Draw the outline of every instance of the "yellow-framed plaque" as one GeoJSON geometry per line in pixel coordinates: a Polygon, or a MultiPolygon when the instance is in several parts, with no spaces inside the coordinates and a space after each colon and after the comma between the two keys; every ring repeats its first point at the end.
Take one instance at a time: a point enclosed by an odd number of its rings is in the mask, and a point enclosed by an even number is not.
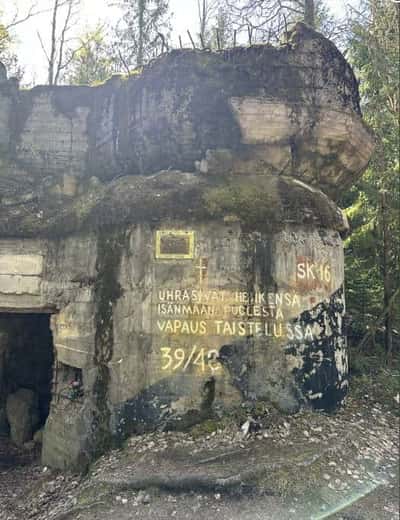
{"type": "Polygon", "coordinates": [[[185,259],[194,259],[194,247],[195,235],[194,231],[172,230],[158,230],[156,233],[156,246],[155,255],[156,259],[174,260],[185,259]]]}

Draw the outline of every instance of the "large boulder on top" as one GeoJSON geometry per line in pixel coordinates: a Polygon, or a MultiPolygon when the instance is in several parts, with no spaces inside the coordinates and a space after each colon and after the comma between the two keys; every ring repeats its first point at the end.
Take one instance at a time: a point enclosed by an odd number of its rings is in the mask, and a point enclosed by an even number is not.
{"type": "Polygon", "coordinates": [[[302,23],[296,25],[284,43],[278,47],[259,45],[212,52],[189,49],[174,50],[146,66],[141,74],[115,77],[100,86],[39,86],[29,90],[19,90],[9,79],[0,85],[0,232],[8,235],[48,233],[48,228],[64,222],[64,213],[73,210],[75,230],[88,212],[87,205],[103,204],[98,191],[123,177],[151,177],[160,172],[178,171],[192,173],[211,182],[218,178],[228,185],[233,179],[257,175],[260,186],[268,176],[293,178],[321,191],[334,200],[356,180],[368,163],[374,146],[373,137],[362,121],[359,103],[358,83],[350,66],[334,44],[302,23]],[[80,197],[78,208],[72,208],[73,202],[80,197]]]}

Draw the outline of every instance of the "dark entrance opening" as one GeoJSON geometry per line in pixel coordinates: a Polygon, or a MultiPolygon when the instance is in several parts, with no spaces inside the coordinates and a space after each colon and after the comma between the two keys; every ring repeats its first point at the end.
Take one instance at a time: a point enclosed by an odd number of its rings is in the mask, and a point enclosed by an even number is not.
{"type": "MultiPolygon", "coordinates": [[[[50,314],[26,314],[0,313],[0,438],[5,442],[21,447],[33,439],[34,434],[44,426],[49,413],[52,390],[52,379],[54,358],[52,334],[50,328],[50,314]]],[[[3,457],[0,448],[0,464],[3,457]]]]}

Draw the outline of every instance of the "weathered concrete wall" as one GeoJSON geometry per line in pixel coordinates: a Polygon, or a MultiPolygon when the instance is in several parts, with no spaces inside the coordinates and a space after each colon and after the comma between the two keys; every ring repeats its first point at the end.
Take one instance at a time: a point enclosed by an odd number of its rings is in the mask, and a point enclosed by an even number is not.
{"type": "MultiPolygon", "coordinates": [[[[131,424],[122,421],[121,428],[138,428],[138,423],[162,420],[168,422],[175,412],[201,411],[209,397],[204,390],[211,381],[214,386],[212,404],[217,408],[250,399],[272,401],[277,407],[288,412],[295,412],[301,403],[309,402],[317,408],[335,407],[345,395],[347,386],[347,370],[340,322],[343,311],[343,257],[341,240],[337,232],[309,232],[296,226],[288,226],[279,234],[245,233],[238,223],[192,226],[191,231],[195,243],[192,259],[157,258],[157,242],[167,231],[162,229],[152,235],[148,230],[137,230],[131,237],[128,252],[122,256],[120,281],[123,294],[115,307],[112,381],[115,385],[111,397],[115,404],[123,402],[122,418],[127,413],[131,424]],[[318,308],[317,302],[337,300],[336,317],[329,316],[324,308],[318,308]],[[334,378],[326,378],[326,365],[337,372],[334,378]],[[310,387],[307,380],[311,373],[316,380],[310,387]],[[328,379],[335,382],[332,387],[325,384],[328,379]],[[135,258],[134,250],[144,252],[135,258]]],[[[172,222],[172,229],[183,229],[182,222],[172,222]]]]}
{"type": "Polygon", "coordinates": [[[59,381],[55,381],[55,394],[44,434],[43,459],[48,464],[59,467],[84,465],[113,442],[150,427],[182,427],[245,401],[267,400],[285,412],[294,413],[301,405],[331,411],[343,401],[347,388],[347,357],[342,323],[344,315],[342,235],[348,231],[346,218],[333,201],[365,168],[374,144],[370,134],[360,119],[357,80],[334,45],[299,23],[286,44],[277,49],[267,46],[240,48],[218,53],[175,51],[157,60],[136,78],[116,78],[99,87],[38,87],[24,93],[10,80],[0,83],[0,312],[50,312],[59,381]],[[71,400],[58,396],[57,383],[65,384],[71,370],[82,375],[83,396],[71,400]]]}
{"type": "Polygon", "coordinates": [[[3,240],[0,244],[0,265],[4,273],[0,278],[0,312],[24,310],[53,313],[51,325],[58,363],[83,369],[85,400],[76,402],[55,401],[46,427],[44,451],[45,461],[62,467],[90,459],[96,448],[92,434],[95,417],[103,408],[104,427],[118,438],[157,425],[176,427],[181,421],[191,423],[214,411],[226,409],[245,400],[267,400],[286,412],[293,412],[306,403],[318,409],[332,409],[345,397],[347,386],[347,364],[341,322],[344,309],[343,294],[343,254],[338,231],[316,230],[311,233],[305,226],[289,225],[277,233],[244,232],[238,220],[229,221],[187,226],[186,221],[170,221],[167,226],[138,225],[97,239],[91,235],[39,242],[3,240]],[[193,247],[185,259],[173,253],[170,258],[163,257],[163,241],[173,240],[175,234],[193,239],[193,247]],[[17,280],[35,280],[33,291],[30,284],[19,285],[21,290],[10,293],[17,280]],[[99,384],[104,385],[104,396],[95,389],[99,384]],[[100,368],[106,368],[106,378],[100,368]],[[212,394],[206,393],[211,384],[212,394]]]}
{"type": "Polygon", "coordinates": [[[268,46],[235,49],[219,53],[175,51],[156,61],[138,77],[114,79],[99,87],[37,87],[29,91],[19,91],[12,80],[0,83],[0,140],[3,152],[2,182],[12,200],[23,184],[32,186],[33,196],[44,196],[43,192],[75,194],[92,175],[107,182],[120,175],[149,174],[168,169],[194,171],[199,168],[204,172],[245,172],[292,176],[316,185],[335,197],[352,182],[368,161],[373,144],[359,117],[357,82],[349,66],[333,44],[299,24],[290,41],[278,49],[268,46]],[[14,182],[17,174],[22,182],[14,182]]]}

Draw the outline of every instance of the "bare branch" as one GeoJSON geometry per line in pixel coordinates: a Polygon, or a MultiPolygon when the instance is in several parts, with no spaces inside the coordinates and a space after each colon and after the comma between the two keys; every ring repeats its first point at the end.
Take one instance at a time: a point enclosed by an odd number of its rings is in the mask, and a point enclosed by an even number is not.
{"type": "Polygon", "coordinates": [[[60,72],[69,66],[70,62],[71,63],[78,52],[85,48],[85,46],[83,43],[81,46],[77,48],[72,51],[67,59],[63,62],[61,64],[58,68],[60,72]]]}
{"type": "Polygon", "coordinates": [[[56,48],[56,31],[57,19],[59,4],[59,0],[54,0],[54,1],[51,30],[51,34],[50,53],[49,58],[48,77],[48,81],[49,85],[52,85],[54,81],[54,71],[56,48]]]}
{"type": "Polygon", "coordinates": [[[18,11],[16,12],[12,21],[11,22],[4,26],[7,31],[10,29],[14,28],[16,26],[25,22],[29,19],[40,14],[46,13],[51,11],[51,8],[49,8],[41,10],[35,10],[37,4],[35,3],[30,6],[30,7],[28,11],[25,15],[20,18],[18,16],[18,11]]]}
{"type": "Polygon", "coordinates": [[[59,41],[59,55],[54,80],[54,84],[57,84],[62,66],[64,51],[65,40],[66,32],[68,31],[72,10],[74,0],[69,0],[67,13],[64,20],[64,24],[61,33],[59,41]]]}
{"type": "Polygon", "coordinates": [[[188,35],[194,49],[196,48],[194,41],[189,30],[187,30],[188,35]]]}
{"type": "Polygon", "coordinates": [[[122,64],[124,67],[128,75],[130,75],[130,70],[121,52],[119,46],[117,49],[118,54],[122,64]]]}
{"type": "Polygon", "coordinates": [[[204,38],[202,33],[199,33],[199,36],[202,48],[203,50],[205,47],[204,38]]]}
{"type": "Polygon", "coordinates": [[[248,33],[248,37],[249,45],[252,45],[252,41],[253,27],[250,26],[252,25],[248,25],[247,27],[248,33]]]}
{"type": "Polygon", "coordinates": [[[41,36],[39,32],[40,31],[37,31],[37,35],[43,51],[48,62],[48,63],[50,62],[50,58],[47,52],[45,47],[41,36]]]}
{"type": "Polygon", "coordinates": [[[45,55],[48,65],[48,84],[53,85],[57,84],[59,80],[61,71],[67,67],[73,57],[79,49],[79,47],[70,55],[66,63],[64,63],[66,53],[65,52],[67,44],[73,40],[67,38],[67,33],[71,27],[71,23],[74,7],[79,5],[80,0],[54,0],[52,9],[49,52],[48,52],[39,31],[37,33],[41,47],[45,55]],[[61,31],[58,35],[58,20],[62,16],[60,10],[66,5],[67,9],[62,24],[61,31]]]}

